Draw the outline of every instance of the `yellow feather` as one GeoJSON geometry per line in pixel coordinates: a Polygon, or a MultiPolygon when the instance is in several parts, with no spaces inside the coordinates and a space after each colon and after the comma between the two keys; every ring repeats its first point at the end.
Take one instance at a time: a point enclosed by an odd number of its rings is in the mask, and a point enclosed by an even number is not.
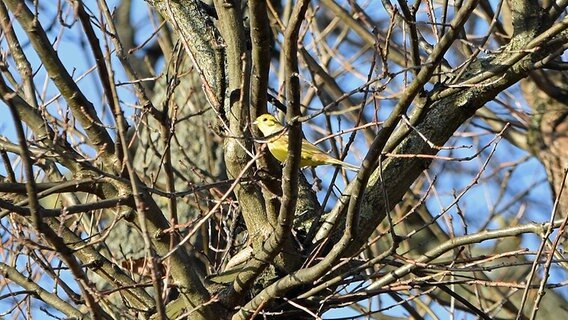
{"type": "MultiPolygon", "coordinates": [[[[267,144],[270,152],[278,161],[282,162],[286,161],[288,154],[288,135],[284,128],[276,118],[269,114],[263,114],[256,119],[253,123],[257,126],[267,139],[267,144]]],[[[300,167],[326,165],[339,165],[351,170],[357,171],[358,167],[333,158],[306,140],[302,139],[300,167]]]]}

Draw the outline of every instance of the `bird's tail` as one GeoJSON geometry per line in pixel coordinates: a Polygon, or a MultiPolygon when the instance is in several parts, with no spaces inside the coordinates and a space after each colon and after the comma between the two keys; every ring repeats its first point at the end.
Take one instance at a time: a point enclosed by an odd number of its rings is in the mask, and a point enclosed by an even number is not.
{"type": "Polygon", "coordinates": [[[347,169],[355,172],[359,170],[360,168],[356,166],[349,163],[345,162],[335,159],[333,159],[333,164],[339,165],[347,169]]]}

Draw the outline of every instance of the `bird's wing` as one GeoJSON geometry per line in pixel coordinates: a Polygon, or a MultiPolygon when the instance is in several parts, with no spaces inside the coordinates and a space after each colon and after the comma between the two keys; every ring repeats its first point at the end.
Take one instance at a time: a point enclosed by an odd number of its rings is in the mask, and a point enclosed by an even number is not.
{"type": "Polygon", "coordinates": [[[302,150],[309,152],[307,153],[316,154],[321,154],[327,157],[331,157],[329,155],[311,143],[305,139],[303,139],[302,142],[302,150]]]}
{"type": "Polygon", "coordinates": [[[359,169],[357,166],[344,162],[333,157],[329,155],[317,147],[306,140],[302,140],[302,147],[303,151],[306,151],[307,155],[302,154],[302,158],[309,158],[310,162],[320,164],[331,164],[340,165],[350,170],[354,171],[358,171],[359,169]]]}

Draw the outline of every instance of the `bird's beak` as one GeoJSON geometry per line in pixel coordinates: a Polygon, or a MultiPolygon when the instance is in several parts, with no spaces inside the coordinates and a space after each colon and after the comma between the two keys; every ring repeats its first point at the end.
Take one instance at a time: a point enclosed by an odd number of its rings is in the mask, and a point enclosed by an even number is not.
{"type": "Polygon", "coordinates": [[[257,125],[258,123],[258,121],[256,120],[252,122],[253,125],[257,125]]]}

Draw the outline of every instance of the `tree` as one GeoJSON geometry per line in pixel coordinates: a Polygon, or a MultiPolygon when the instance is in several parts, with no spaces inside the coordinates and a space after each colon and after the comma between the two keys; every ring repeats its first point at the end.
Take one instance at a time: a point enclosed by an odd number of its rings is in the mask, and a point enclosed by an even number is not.
{"type": "Polygon", "coordinates": [[[568,42],[565,1],[460,1],[456,3],[367,1],[236,1],[148,0],[148,12],[140,11],[142,3],[124,0],[115,7],[108,1],[28,2],[4,0],[0,6],[3,59],[0,91],[6,115],[0,153],[4,167],[0,189],[2,240],[2,306],[16,318],[45,314],[71,318],[310,319],[348,310],[359,316],[414,318],[467,314],[486,319],[532,318],[566,314],[565,267],[562,251],[568,208],[565,187],[568,157],[567,116],[564,51],[568,42]],[[310,170],[298,168],[302,135],[330,140],[320,145],[337,157],[362,166],[355,174],[329,166],[310,170]],[[288,159],[283,166],[270,155],[259,131],[250,123],[267,111],[280,115],[290,139],[288,159]],[[78,51],[86,63],[76,62],[78,51]]]}

